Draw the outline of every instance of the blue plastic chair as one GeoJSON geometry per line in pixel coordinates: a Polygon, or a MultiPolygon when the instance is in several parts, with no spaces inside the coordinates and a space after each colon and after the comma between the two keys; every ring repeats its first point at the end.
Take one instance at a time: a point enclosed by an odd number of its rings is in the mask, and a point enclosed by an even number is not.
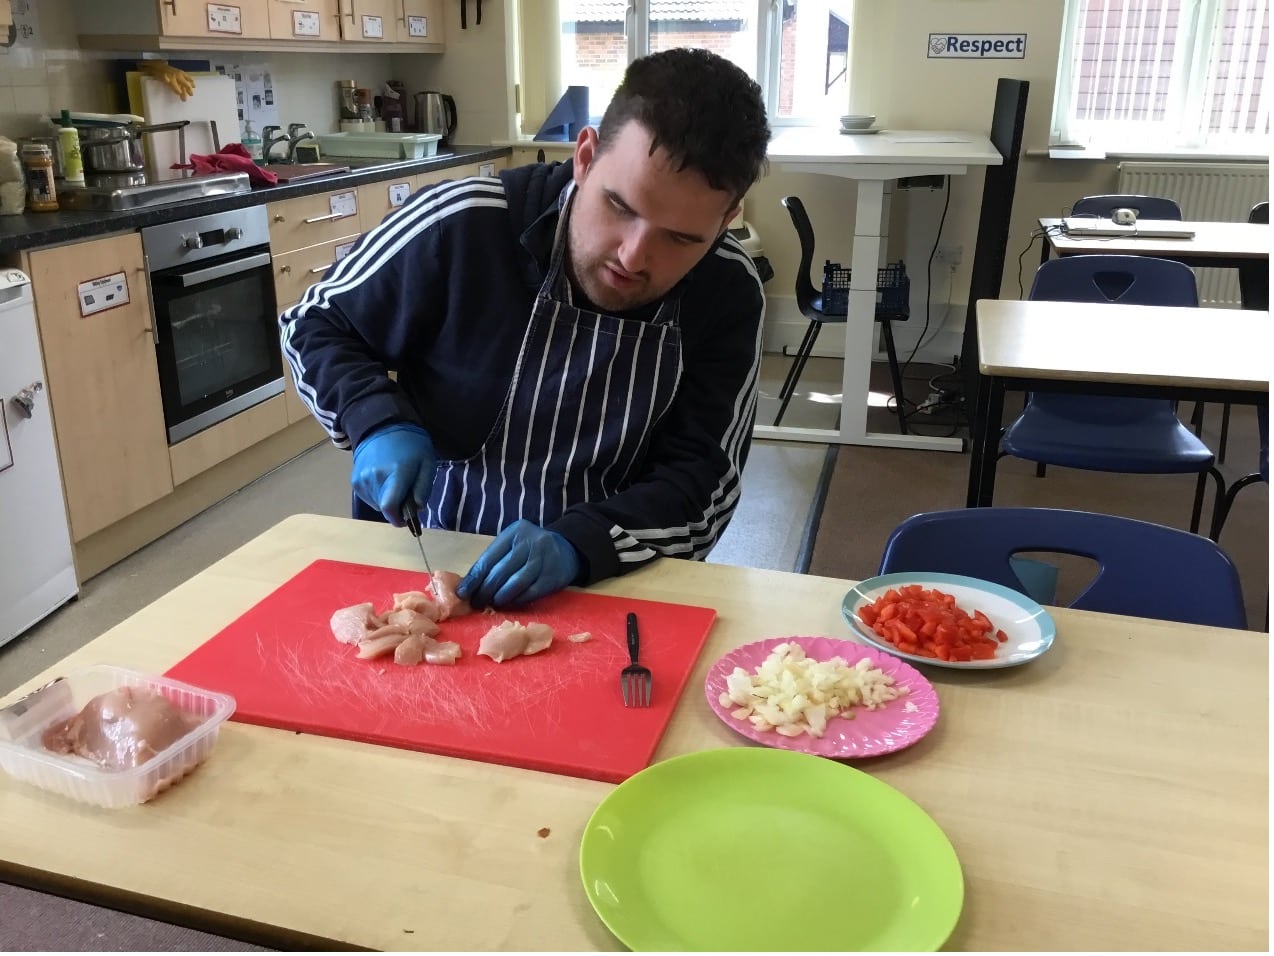
{"type": "Polygon", "coordinates": [[[972,576],[1029,594],[1013,569],[1014,556],[1021,552],[1046,552],[1091,558],[1100,566],[1093,581],[1069,606],[1079,609],[1212,626],[1246,628],[1246,614],[1238,572],[1229,557],[1213,540],[1185,531],[1135,519],[1065,509],[992,507],[958,509],[918,514],[897,525],[886,545],[878,572],[942,572],[972,576]]]}
{"type": "MultiPolygon", "coordinates": [[[[1020,416],[1004,431],[1000,454],[1037,462],[1094,471],[1139,474],[1199,474],[1190,527],[1193,532],[1199,531],[1207,475],[1214,477],[1217,497],[1224,496],[1224,480],[1215,466],[1213,452],[1178,419],[1173,401],[1165,399],[1124,398],[1039,392],[1030,395],[1020,416]]],[[[1049,260],[1038,268],[1029,298],[1041,300],[1197,307],[1197,288],[1193,271],[1179,262],[1143,256],[1081,255],[1049,260]]]]}
{"type": "Polygon", "coordinates": [[[1178,203],[1171,199],[1134,194],[1107,194],[1083,197],[1073,205],[1071,216],[1095,216],[1101,218],[1110,218],[1116,208],[1130,208],[1136,211],[1139,218],[1180,221],[1184,218],[1178,203]]]}

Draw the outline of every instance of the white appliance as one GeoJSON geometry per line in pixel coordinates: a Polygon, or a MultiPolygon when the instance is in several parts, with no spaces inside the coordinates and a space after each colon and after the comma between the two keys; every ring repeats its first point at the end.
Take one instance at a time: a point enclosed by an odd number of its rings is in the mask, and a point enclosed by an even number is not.
{"type": "Polygon", "coordinates": [[[29,278],[20,271],[0,268],[0,506],[0,645],[8,642],[72,598],[78,593],[50,408],[29,278]]]}

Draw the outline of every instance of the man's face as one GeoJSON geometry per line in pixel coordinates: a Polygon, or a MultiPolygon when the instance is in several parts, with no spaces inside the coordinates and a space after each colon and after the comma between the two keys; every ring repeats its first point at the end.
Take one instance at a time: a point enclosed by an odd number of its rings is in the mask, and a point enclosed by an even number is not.
{"type": "Polygon", "coordinates": [[[675,171],[663,148],[649,156],[651,136],[639,122],[630,121],[603,154],[597,153],[597,131],[589,126],[581,132],[575,152],[574,176],[577,188],[568,226],[568,273],[576,288],[596,307],[608,313],[626,312],[659,299],[686,275],[716,241],[738,210],[729,192],[713,189],[698,170],[675,171]]]}

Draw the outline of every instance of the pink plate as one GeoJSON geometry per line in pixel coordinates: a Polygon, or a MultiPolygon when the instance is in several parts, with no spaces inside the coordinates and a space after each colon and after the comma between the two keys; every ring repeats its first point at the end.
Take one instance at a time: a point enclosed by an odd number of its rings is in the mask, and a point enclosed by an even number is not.
{"type": "Polygon", "coordinates": [[[726,654],[709,669],[705,684],[709,706],[732,729],[751,740],[773,747],[838,759],[862,758],[894,752],[917,742],[934,726],[939,714],[939,701],[934,688],[917,670],[904,661],[878,649],[848,640],[819,637],[776,637],[744,645],[726,654]],[[733,706],[723,706],[718,698],[726,689],[726,678],[738,666],[752,675],[776,646],[784,642],[799,644],[810,659],[824,661],[840,655],[851,667],[865,657],[876,667],[894,678],[897,685],[909,687],[909,693],[876,709],[854,708],[852,718],[839,716],[830,720],[823,738],[813,738],[805,734],[788,738],[773,730],[759,731],[748,720],[732,717],[733,706]],[[915,710],[907,710],[908,701],[915,706],[915,710]]]}

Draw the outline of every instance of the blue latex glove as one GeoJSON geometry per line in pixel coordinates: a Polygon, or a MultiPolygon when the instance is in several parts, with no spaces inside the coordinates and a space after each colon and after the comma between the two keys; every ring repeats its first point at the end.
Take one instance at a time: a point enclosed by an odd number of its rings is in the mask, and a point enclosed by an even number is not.
{"type": "Polygon", "coordinates": [[[520,520],[502,530],[456,587],[456,594],[476,607],[501,607],[528,603],[561,590],[575,581],[581,570],[580,558],[574,546],[560,534],[546,530],[527,520],[520,520]]]}
{"type": "Polygon", "coordinates": [[[354,491],[362,501],[382,512],[392,526],[403,526],[402,508],[410,500],[419,506],[428,502],[437,466],[437,457],[428,433],[417,425],[401,423],[383,426],[366,435],[354,451],[351,484],[354,491]]]}

